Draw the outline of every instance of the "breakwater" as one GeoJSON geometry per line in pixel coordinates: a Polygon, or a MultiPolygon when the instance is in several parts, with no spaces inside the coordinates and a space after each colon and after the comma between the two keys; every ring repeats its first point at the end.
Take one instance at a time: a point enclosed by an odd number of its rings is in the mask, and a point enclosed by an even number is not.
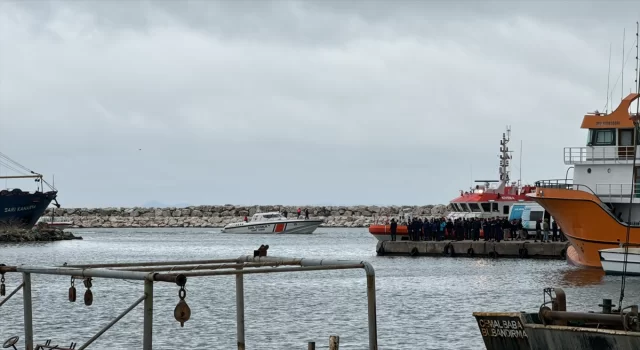
{"type": "MultiPolygon", "coordinates": [[[[55,209],[54,216],[72,220],[74,228],[101,228],[150,227],[222,227],[229,223],[242,221],[245,215],[249,217],[258,212],[288,211],[290,218],[296,216],[297,206],[263,205],[249,206],[221,205],[219,206],[194,206],[183,208],[145,208],[141,207],[125,208],[63,208],[55,209]]],[[[447,215],[451,209],[446,205],[426,205],[424,206],[299,206],[302,211],[308,208],[310,218],[319,218],[325,220],[323,227],[366,227],[374,222],[378,217],[397,217],[402,213],[409,213],[421,217],[441,217],[447,215]]],[[[53,215],[50,207],[44,215],[53,215]]]]}

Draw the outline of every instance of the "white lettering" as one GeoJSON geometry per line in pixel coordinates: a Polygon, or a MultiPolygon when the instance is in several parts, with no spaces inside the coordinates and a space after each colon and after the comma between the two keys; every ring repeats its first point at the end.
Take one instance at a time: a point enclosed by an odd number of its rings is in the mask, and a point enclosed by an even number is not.
{"type": "Polygon", "coordinates": [[[480,319],[478,323],[483,337],[491,337],[514,338],[528,338],[528,337],[521,323],[517,320],[480,319]]]}
{"type": "Polygon", "coordinates": [[[18,207],[13,207],[5,208],[4,212],[7,213],[19,212],[24,211],[32,210],[36,208],[36,205],[28,205],[30,206],[18,207]]]}

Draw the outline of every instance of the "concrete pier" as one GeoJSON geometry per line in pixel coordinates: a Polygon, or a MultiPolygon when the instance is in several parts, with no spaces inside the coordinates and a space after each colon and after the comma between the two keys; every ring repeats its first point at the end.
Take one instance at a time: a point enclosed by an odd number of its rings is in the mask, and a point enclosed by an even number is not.
{"type": "Polygon", "coordinates": [[[471,257],[505,258],[566,259],[566,252],[569,242],[554,242],[544,243],[531,240],[523,241],[509,241],[493,242],[464,240],[462,241],[386,241],[378,242],[376,249],[377,255],[381,256],[385,255],[406,256],[438,256],[471,257]]]}

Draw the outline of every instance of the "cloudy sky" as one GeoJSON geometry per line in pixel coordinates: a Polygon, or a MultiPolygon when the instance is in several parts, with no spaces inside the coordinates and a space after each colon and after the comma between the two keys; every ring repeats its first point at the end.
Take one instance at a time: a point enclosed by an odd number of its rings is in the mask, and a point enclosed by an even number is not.
{"type": "MultiPolygon", "coordinates": [[[[0,150],[29,168],[54,178],[64,207],[137,206],[155,199],[164,203],[215,204],[422,204],[446,203],[475,180],[497,178],[499,140],[506,125],[512,126],[513,179],[518,179],[520,140],[523,144],[523,181],[565,177],[563,146],[585,146],[586,131],[579,129],[584,113],[606,107],[610,44],[612,48],[610,84],[614,108],[634,85],[635,23],[640,17],[638,2],[525,1],[508,3],[497,1],[179,1],[77,1],[59,2],[30,0],[20,2],[0,1],[0,150]],[[628,57],[623,81],[620,77],[623,56],[628,57]],[[621,47],[626,27],[625,54],[621,47]]],[[[33,182],[8,181],[7,187],[34,188],[33,182]]]]}

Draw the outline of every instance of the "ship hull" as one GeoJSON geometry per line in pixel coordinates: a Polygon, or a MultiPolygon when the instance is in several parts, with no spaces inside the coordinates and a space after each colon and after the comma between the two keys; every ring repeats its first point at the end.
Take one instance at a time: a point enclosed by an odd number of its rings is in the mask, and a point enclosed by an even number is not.
{"type": "Polygon", "coordinates": [[[570,326],[546,325],[534,323],[534,318],[538,318],[538,314],[487,312],[475,312],[475,316],[487,350],[539,350],[562,349],[599,350],[607,349],[628,350],[640,348],[640,332],[570,326]]]}
{"type": "Polygon", "coordinates": [[[56,198],[57,192],[52,191],[50,192],[41,192],[29,193],[25,192],[15,193],[3,193],[0,197],[0,226],[7,226],[23,228],[30,228],[34,226],[38,220],[44,213],[49,204],[56,198]]]}
{"type": "MultiPolygon", "coordinates": [[[[570,264],[583,267],[596,268],[602,268],[599,251],[605,249],[615,248],[619,247],[621,242],[626,242],[628,226],[615,218],[612,213],[604,208],[604,204],[593,194],[578,190],[551,188],[540,188],[531,197],[554,217],[573,248],[567,251],[567,259],[570,264]]],[[[640,227],[630,226],[629,243],[633,245],[640,244],[640,227]]]]}
{"type": "Polygon", "coordinates": [[[312,234],[323,222],[323,220],[288,220],[286,221],[277,221],[269,222],[251,223],[251,222],[236,226],[228,225],[222,229],[221,233],[253,234],[312,234]]]}

